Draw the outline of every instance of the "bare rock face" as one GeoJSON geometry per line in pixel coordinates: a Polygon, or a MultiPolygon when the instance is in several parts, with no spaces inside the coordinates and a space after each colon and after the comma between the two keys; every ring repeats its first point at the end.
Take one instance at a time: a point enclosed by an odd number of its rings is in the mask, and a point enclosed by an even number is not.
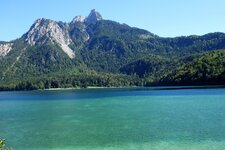
{"type": "Polygon", "coordinates": [[[79,22],[84,23],[87,17],[83,16],[76,16],[72,21],[71,23],[74,23],[79,22]]]}
{"type": "Polygon", "coordinates": [[[90,37],[87,31],[87,27],[85,23],[85,21],[86,17],[84,17],[80,18],[80,16],[76,16],[72,21],[72,22],[69,23],[69,32],[72,39],[74,43],[81,41],[85,42],[89,40],[90,37]]]}
{"type": "Polygon", "coordinates": [[[32,26],[26,35],[26,41],[31,45],[41,45],[49,43],[47,42],[53,43],[57,43],[62,49],[70,58],[74,58],[75,56],[75,52],[68,46],[70,45],[72,41],[70,38],[67,28],[67,24],[60,23],[50,20],[42,18],[40,19],[38,19],[32,26]]]}
{"type": "MultiPolygon", "coordinates": [[[[76,16],[70,23],[66,23],[58,22],[51,20],[43,18],[41,18],[35,21],[35,22],[30,29],[24,36],[27,43],[33,46],[38,45],[44,45],[49,43],[54,44],[58,44],[61,48],[71,59],[75,57],[75,52],[70,47],[71,44],[75,50],[77,48],[73,46],[75,45],[80,45],[80,43],[84,43],[90,39],[90,35],[89,35],[87,30],[87,26],[100,20],[102,20],[102,17],[94,8],[89,15],[87,16],[89,17],[81,16],[76,16]]],[[[79,48],[81,47],[76,47],[79,48]]]]}
{"type": "Polygon", "coordinates": [[[95,22],[102,20],[102,18],[101,14],[94,9],[93,9],[87,17],[85,16],[76,16],[69,24],[70,28],[69,32],[70,30],[70,35],[74,42],[75,44],[78,41],[86,42],[87,41],[90,39],[90,35],[89,35],[87,30],[87,26],[93,23],[97,23],[95,22]]]}
{"type": "Polygon", "coordinates": [[[12,49],[13,43],[7,43],[3,44],[0,44],[0,57],[3,57],[7,55],[10,51],[12,49]]]}
{"type": "Polygon", "coordinates": [[[89,15],[86,19],[85,21],[87,25],[88,24],[99,21],[100,20],[102,20],[102,18],[101,14],[94,9],[93,9],[89,15]]]}
{"type": "Polygon", "coordinates": [[[98,12],[94,9],[92,11],[91,9],[90,15],[89,13],[88,17],[82,16],[77,16],[73,19],[71,23],[74,23],[79,22],[87,24],[94,23],[95,22],[103,19],[100,13],[98,12]]]}

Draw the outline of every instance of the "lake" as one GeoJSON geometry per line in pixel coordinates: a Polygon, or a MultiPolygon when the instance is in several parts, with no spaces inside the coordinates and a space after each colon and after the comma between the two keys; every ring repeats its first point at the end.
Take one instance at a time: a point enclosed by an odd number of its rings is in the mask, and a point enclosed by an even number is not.
{"type": "Polygon", "coordinates": [[[172,89],[130,88],[110,88],[108,89],[80,89],[72,90],[40,91],[12,92],[0,92],[0,137],[5,138],[8,145],[12,146],[13,150],[98,150],[224,150],[225,146],[225,89],[220,88],[208,89],[172,89]]]}

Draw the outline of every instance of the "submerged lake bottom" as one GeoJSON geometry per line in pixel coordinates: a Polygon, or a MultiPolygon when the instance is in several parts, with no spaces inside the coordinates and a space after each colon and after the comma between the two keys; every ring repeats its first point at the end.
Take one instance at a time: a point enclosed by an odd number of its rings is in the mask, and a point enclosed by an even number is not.
{"type": "Polygon", "coordinates": [[[87,89],[44,91],[10,92],[0,92],[0,138],[5,138],[8,145],[17,150],[117,150],[225,150],[225,89],[221,88],[207,89],[170,89],[132,88],[112,88],[110,89],[87,89]]]}

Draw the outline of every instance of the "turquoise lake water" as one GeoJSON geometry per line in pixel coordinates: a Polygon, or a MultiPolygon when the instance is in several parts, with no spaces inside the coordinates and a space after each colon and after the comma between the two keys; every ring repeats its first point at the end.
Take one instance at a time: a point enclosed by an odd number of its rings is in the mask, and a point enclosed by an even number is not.
{"type": "Polygon", "coordinates": [[[162,90],[143,88],[116,88],[114,89],[86,89],[51,91],[10,92],[0,92],[0,137],[5,138],[8,145],[12,146],[13,150],[112,150],[225,150],[225,89],[190,89],[168,90],[162,90]]]}

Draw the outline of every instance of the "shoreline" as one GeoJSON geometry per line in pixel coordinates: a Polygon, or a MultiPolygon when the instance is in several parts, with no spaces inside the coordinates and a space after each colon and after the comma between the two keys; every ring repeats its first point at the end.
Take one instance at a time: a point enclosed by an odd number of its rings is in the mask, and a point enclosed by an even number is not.
{"type": "Polygon", "coordinates": [[[86,89],[106,89],[121,88],[121,89],[124,88],[142,88],[152,90],[176,90],[193,89],[216,89],[225,88],[225,85],[204,85],[200,86],[130,86],[112,87],[92,86],[84,87],[86,88],[81,87],[77,87],[63,88],[57,88],[41,89],[37,89],[40,90],[52,91],[65,90],[69,90],[86,89]]]}
{"type": "Polygon", "coordinates": [[[140,86],[127,86],[121,87],[123,86],[119,87],[110,87],[96,86],[88,86],[86,87],[76,87],[62,88],[56,88],[42,89],[37,89],[40,90],[46,90],[49,91],[47,90],[52,91],[56,90],[54,91],[61,90],[69,90],[84,89],[108,89],[112,88],[110,89],[115,88],[144,88],[140,86]]]}
{"type": "Polygon", "coordinates": [[[119,87],[115,86],[110,87],[96,86],[78,87],[59,88],[57,88],[42,89],[24,90],[0,90],[0,92],[18,91],[50,91],[70,90],[74,90],[89,89],[111,89],[115,88],[119,89],[126,88],[146,89],[147,90],[175,90],[196,89],[220,89],[225,88],[225,85],[201,85],[199,86],[195,85],[193,86],[117,86],[119,87]]]}

